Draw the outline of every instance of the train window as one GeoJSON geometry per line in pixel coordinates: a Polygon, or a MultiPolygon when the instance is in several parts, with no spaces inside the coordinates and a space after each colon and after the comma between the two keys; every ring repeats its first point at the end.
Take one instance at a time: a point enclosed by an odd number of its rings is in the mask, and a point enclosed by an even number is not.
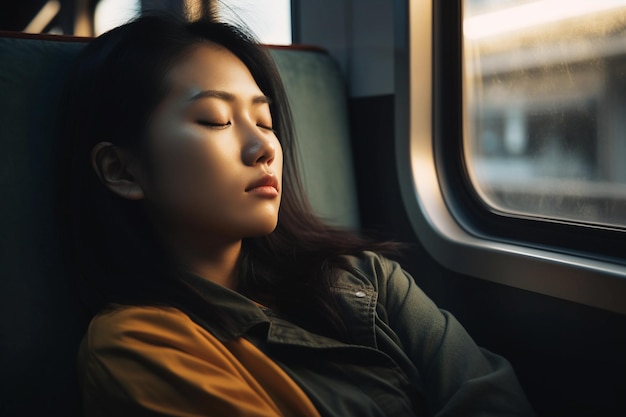
{"type": "Polygon", "coordinates": [[[262,43],[274,45],[288,45],[292,43],[291,10],[291,0],[222,0],[216,2],[218,14],[226,20],[233,19],[236,21],[243,21],[252,31],[262,43]]]}
{"type": "MultiPolygon", "coordinates": [[[[205,2],[201,0],[186,0],[181,3],[191,17],[200,15],[207,10],[213,10],[221,19],[236,24],[241,22],[249,28],[262,43],[274,45],[288,45],[292,43],[291,11],[291,0],[225,0],[205,2]]],[[[96,36],[124,23],[141,13],[142,7],[146,9],[158,9],[165,6],[157,2],[153,5],[149,2],[141,2],[137,0],[100,0],[95,10],[94,25],[96,36]]],[[[171,11],[177,11],[174,2],[165,8],[171,11]]]]}
{"type": "Polygon", "coordinates": [[[480,198],[493,210],[508,215],[519,215],[621,227],[626,227],[626,165],[621,161],[626,152],[626,0],[463,0],[463,87],[464,153],[469,177],[480,198]]]}
{"type": "Polygon", "coordinates": [[[626,0],[581,1],[459,0],[446,1],[420,0],[399,0],[394,14],[396,55],[394,78],[397,87],[394,93],[396,165],[402,201],[412,227],[425,249],[438,263],[460,274],[620,313],[626,313],[626,260],[623,249],[626,238],[626,210],[620,206],[626,198],[626,178],[618,176],[624,166],[619,159],[626,149],[626,125],[624,91],[626,66],[622,66],[626,41],[620,35],[626,33],[626,0]]]}
{"type": "Polygon", "coordinates": [[[97,36],[113,28],[121,25],[139,15],[141,10],[140,0],[100,0],[96,7],[94,15],[94,34],[97,36]]]}

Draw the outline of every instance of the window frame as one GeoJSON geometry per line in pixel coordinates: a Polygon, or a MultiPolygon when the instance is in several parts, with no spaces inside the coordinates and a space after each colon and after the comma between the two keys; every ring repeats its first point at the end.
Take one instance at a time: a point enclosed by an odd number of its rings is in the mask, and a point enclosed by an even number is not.
{"type": "Polygon", "coordinates": [[[463,145],[462,0],[441,1],[431,0],[395,0],[396,34],[396,154],[398,174],[403,200],[416,234],[429,252],[440,264],[459,273],[619,313],[626,314],[626,255],[619,249],[626,246],[626,232],[620,229],[500,213],[483,203],[470,181],[465,164],[463,145]]]}

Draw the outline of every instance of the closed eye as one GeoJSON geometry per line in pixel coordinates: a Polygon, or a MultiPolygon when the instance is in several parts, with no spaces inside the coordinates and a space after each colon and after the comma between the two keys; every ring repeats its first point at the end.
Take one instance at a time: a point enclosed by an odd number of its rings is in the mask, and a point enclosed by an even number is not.
{"type": "Polygon", "coordinates": [[[273,128],[273,127],[263,125],[259,124],[257,124],[257,128],[258,127],[262,129],[270,131],[274,133],[276,133],[276,132],[273,128]]]}
{"type": "Polygon", "coordinates": [[[228,127],[232,124],[229,120],[227,123],[217,123],[204,120],[199,120],[198,123],[199,124],[206,127],[215,128],[219,129],[228,127]]]}

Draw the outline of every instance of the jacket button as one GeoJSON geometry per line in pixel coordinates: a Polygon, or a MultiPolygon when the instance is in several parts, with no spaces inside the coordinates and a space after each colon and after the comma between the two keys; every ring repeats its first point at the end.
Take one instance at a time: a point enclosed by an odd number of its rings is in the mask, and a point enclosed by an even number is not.
{"type": "Polygon", "coordinates": [[[367,294],[363,291],[357,291],[355,294],[356,297],[361,298],[365,297],[366,295],[367,294]]]}

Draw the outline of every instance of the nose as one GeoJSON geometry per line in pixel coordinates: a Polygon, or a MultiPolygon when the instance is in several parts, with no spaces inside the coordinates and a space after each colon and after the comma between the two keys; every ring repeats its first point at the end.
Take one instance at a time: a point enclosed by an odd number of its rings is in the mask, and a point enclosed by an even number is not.
{"type": "Polygon", "coordinates": [[[271,165],[274,160],[276,152],[277,141],[274,135],[270,131],[266,132],[260,131],[256,125],[247,135],[245,144],[242,150],[242,159],[245,164],[251,166],[258,164],[262,164],[271,165]]]}

